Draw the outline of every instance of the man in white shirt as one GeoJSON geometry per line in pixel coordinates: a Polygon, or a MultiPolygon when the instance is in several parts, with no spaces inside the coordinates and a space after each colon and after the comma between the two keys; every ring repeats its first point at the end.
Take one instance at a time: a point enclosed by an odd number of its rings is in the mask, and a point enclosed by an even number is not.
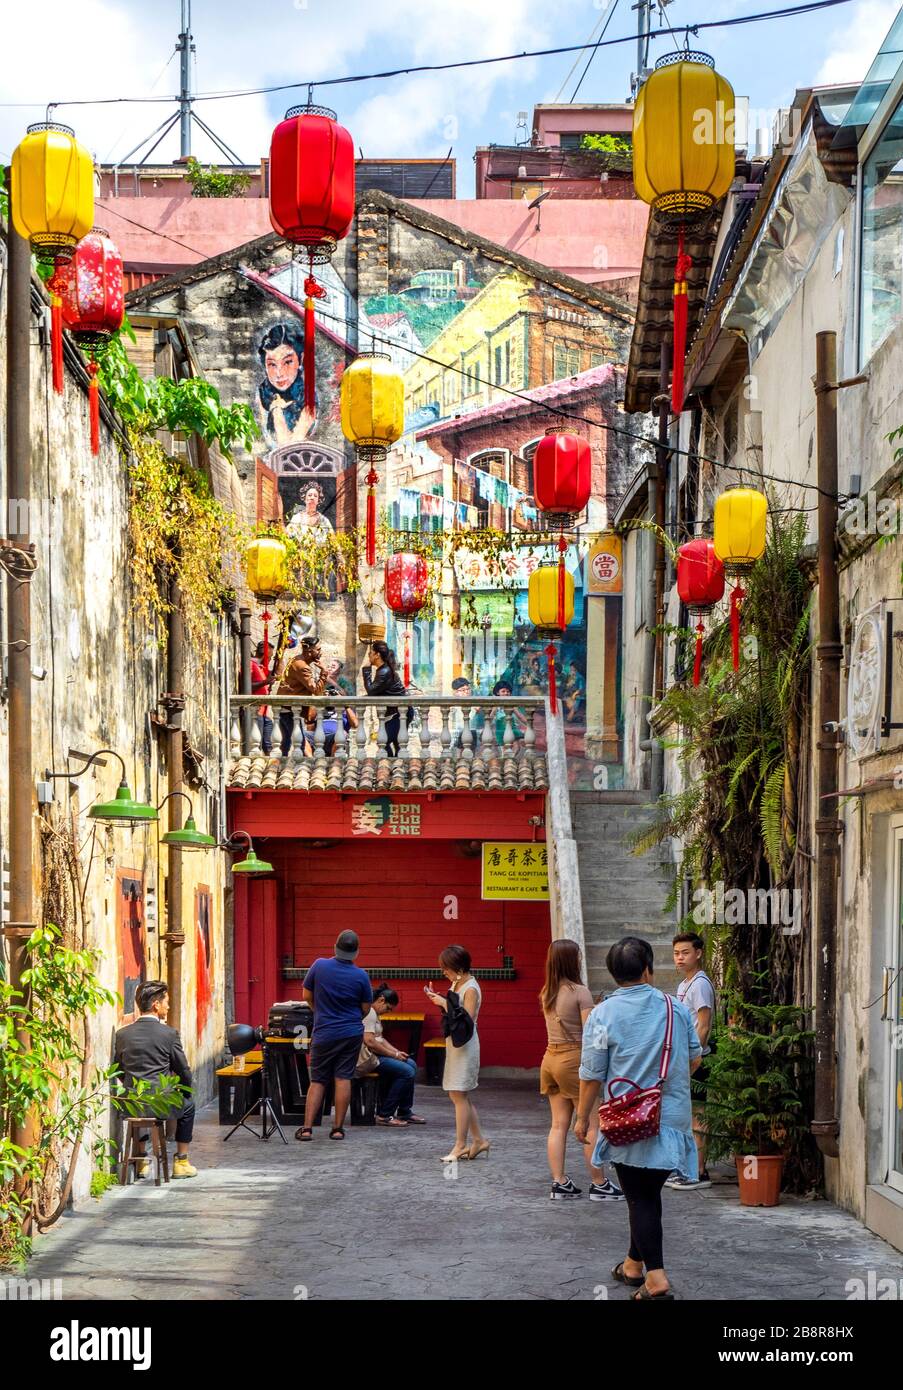
{"type": "MultiPolygon", "coordinates": [[[[706,1071],[706,1058],[712,1054],[709,1040],[713,1021],[716,998],[713,984],[703,968],[704,941],[697,933],[685,932],[675,936],[672,943],[675,968],[684,976],[677,990],[677,999],[689,1010],[702,1050],[702,1061],[693,1078],[694,1082],[704,1084],[706,1071]]],[[[665,1185],[675,1190],[698,1189],[712,1186],[705,1164],[704,1096],[700,1096],[697,1085],[694,1089],[693,1122],[694,1139],[697,1147],[699,1178],[694,1181],[673,1173],[665,1185]]]]}

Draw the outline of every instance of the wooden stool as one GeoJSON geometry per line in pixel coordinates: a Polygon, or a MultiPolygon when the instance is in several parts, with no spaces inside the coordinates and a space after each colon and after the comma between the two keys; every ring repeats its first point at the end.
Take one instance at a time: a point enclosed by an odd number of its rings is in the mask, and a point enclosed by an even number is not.
{"type": "Polygon", "coordinates": [[[375,1116],[379,1090],[379,1074],[375,1072],[352,1080],[349,1112],[351,1125],[375,1125],[375,1116]]]}
{"type": "Polygon", "coordinates": [[[127,1185],[130,1177],[129,1165],[139,1163],[148,1159],[155,1163],[155,1183],[158,1187],[161,1182],[161,1169],[165,1183],[170,1181],[165,1131],[165,1119],[157,1117],[127,1117],[126,1122],[126,1135],[119,1175],[121,1185],[127,1185]],[[151,1151],[150,1155],[140,1151],[138,1146],[141,1130],[149,1130],[151,1143],[151,1151]]]}
{"type": "Polygon", "coordinates": [[[425,1077],[426,1085],[437,1086],[442,1085],[444,1063],[446,1052],[446,1042],[444,1038],[439,1037],[428,1040],[424,1045],[425,1077]]]}

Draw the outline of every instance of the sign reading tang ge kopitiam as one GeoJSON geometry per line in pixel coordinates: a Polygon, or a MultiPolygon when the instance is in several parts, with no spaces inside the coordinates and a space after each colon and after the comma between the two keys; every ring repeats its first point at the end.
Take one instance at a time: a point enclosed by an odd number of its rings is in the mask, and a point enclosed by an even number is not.
{"type": "Polygon", "coordinates": [[[549,901],[547,844],[541,842],[484,842],[482,846],[482,899],[512,899],[549,901]]]}

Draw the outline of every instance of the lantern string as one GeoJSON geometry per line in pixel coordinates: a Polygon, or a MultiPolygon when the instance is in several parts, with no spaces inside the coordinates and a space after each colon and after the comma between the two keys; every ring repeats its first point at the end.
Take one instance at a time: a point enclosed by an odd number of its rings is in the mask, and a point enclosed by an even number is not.
{"type": "Polygon", "coordinates": [[[557,693],[555,664],[556,650],[554,643],[550,642],[544,650],[547,657],[549,693],[549,707],[552,715],[557,715],[557,693]]]}
{"type": "Polygon", "coordinates": [[[694,686],[699,686],[701,677],[701,669],[703,649],[703,640],[705,629],[702,619],[700,619],[696,627],[696,638],[693,681],[694,686]]]}

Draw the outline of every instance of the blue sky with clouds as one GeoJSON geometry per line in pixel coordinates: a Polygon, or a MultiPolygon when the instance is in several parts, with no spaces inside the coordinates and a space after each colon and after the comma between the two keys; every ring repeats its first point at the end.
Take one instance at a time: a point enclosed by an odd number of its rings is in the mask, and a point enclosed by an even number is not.
{"type": "MultiPolygon", "coordinates": [[[[196,87],[200,93],[336,77],[412,64],[446,62],[583,42],[598,32],[611,0],[389,0],[194,0],[192,26],[197,47],[196,87]]],[[[178,61],[173,52],[180,16],[179,0],[42,0],[39,21],[28,5],[9,7],[4,19],[4,61],[0,89],[0,155],[6,161],[28,121],[41,119],[45,102],[116,96],[167,96],[178,89],[178,61]]],[[[472,156],[476,144],[513,142],[518,110],[531,111],[535,101],[568,100],[587,59],[567,78],[578,55],[560,55],[445,73],[413,75],[317,91],[317,99],[334,106],[367,157],[445,155],[450,145],[457,160],[460,196],[473,196],[472,156]]],[[[835,8],[794,18],[702,33],[693,43],[713,53],[719,68],[756,110],[768,113],[789,103],[797,86],[861,79],[900,6],[892,0],[852,0],[835,8]]],[[[165,105],[60,107],[56,117],[73,125],[99,161],[121,158],[164,119],[165,105]]],[[[199,109],[205,120],[249,163],[267,151],[270,129],[300,92],[203,103],[199,109]]],[[[635,44],[598,51],[580,90],[579,100],[623,101],[628,94],[635,44]]],[[[681,25],[778,8],[781,0],[673,0],[664,13],[682,38],[681,25]]],[[[618,0],[605,37],[630,35],[637,22],[629,0],[618,0]]],[[[208,141],[196,133],[194,151],[202,160],[216,157],[208,141]]],[[[653,57],[675,46],[666,31],[651,44],[653,57]]],[[[170,158],[179,152],[175,132],[156,153],[170,158]]]]}

